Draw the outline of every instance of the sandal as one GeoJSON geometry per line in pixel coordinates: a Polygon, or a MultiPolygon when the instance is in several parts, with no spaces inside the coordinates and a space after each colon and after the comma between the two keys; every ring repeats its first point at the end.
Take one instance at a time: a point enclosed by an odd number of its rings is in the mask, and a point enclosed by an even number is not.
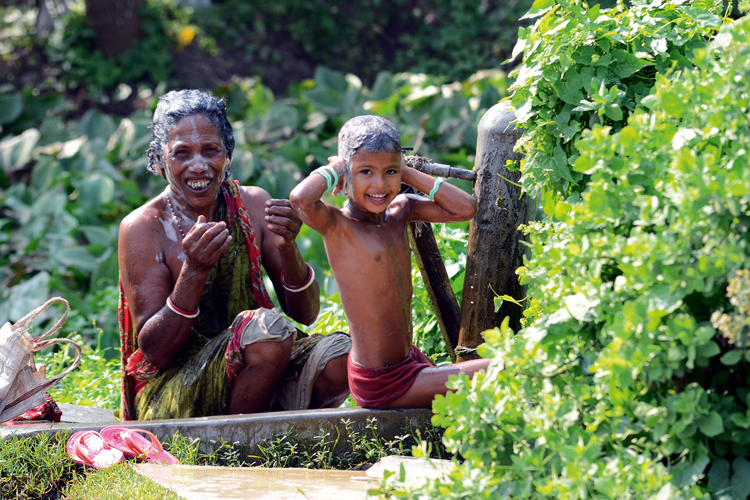
{"type": "Polygon", "coordinates": [[[101,434],[93,430],[76,432],[70,437],[66,446],[66,452],[75,462],[79,464],[93,467],[99,469],[108,467],[123,460],[125,455],[120,450],[112,448],[106,441],[101,434]]]}
{"type": "Polygon", "coordinates": [[[179,460],[171,454],[163,449],[161,444],[154,434],[148,431],[142,429],[111,426],[102,429],[101,434],[108,444],[119,450],[128,458],[136,458],[140,460],[160,464],[167,465],[180,464],[179,460]],[[138,433],[146,434],[150,439],[150,441],[139,434],[138,433]]]}

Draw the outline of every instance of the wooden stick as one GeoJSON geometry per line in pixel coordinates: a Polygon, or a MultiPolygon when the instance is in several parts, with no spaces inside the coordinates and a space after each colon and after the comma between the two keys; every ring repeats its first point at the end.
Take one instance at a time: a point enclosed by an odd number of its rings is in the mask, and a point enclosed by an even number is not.
{"type": "Polygon", "coordinates": [[[442,336],[445,342],[448,354],[452,362],[456,362],[456,354],[454,350],[458,342],[461,320],[460,307],[451,287],[451,283],[446,271],[431,225],[427,223],[413,222],[408,225],[408,237],[419,269],[442,336]],[[417,230],[418,224],[422,227],[417,230]]]}
{"type": "Polygon", "coordinates": [[[407,156],[406,161],[407,165],[418,170],[433,176],[447,177],[467,180],[472,182],[476,182],[476,174],[471,170],[453,167],[443,164],[431,163],[429,159],[417,156],[407,156]]]}

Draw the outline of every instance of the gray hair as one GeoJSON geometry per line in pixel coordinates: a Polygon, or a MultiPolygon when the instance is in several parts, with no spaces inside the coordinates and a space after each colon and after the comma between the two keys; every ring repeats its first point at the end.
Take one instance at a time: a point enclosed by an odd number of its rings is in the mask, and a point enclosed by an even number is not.
{"type": "Polygon", "coordinates": [[[402,149],[399,134],[395,126],[387,119],[373,115],[361,115],[348,120],[341,129],[338,136],[338,156],[346,161],[346,172],[344,188],[347,192],[352,181],[351,172],[352,160],[357,151],[364,150],[372,153],[383,152],[401,153],[402,149]]]}
{"type": "MultiPolygon", "coordinates": [[[[235,144],[232,127],[226,115],[226,99],[218,99],[207,93],[199,90],[190,89],[170,91],[160,97],[153,119],[149,126],[151,130],[152,139],[147,154],[149,159],[147,168],[151,173],[165,175],[157,166],[159,158],[161,158],[169,140],[169,131],[184,118],[196,115],[203,115],[215,126],[221,138],[223,146],[227,152],[227,158],[231,161],[235,144]]],[[[227,167],[224,181],[231,177],[231,168],[227,167]]]]}

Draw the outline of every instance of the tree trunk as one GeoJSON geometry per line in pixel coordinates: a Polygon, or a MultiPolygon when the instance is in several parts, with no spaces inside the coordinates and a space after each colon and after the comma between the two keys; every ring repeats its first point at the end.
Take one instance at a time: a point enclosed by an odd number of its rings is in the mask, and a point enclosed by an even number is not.
{"type": "Polygon", "coordinates": [[[138,11],[144,0],[85,0],[87,24],[93,29],[96,35],[96,47],[108,58],[115,58],[130,48],[132,42],[140,37],[140,19],[138,11]]]}
{"type": "Polygon", "coordinates": [[[474,191],[478,204],[478,212],[471,222],[467,254],[466,274],[462,296],[458,359],[464,360],[476,357],[473,353],[461,354],[461,348],[474,349],[484,341],[481,334],[484,330],[498,327],[506,316],[510,317],[510,327],[518,332],[523,309],[517,305],[506,301],[496,314],[493,299],[496,295],[508,295],[518,300],[525,298],[525,288],[518,283],[516,269],[523,264],[525,246],[521,243],[524,238],[517,228],[528,221],[532,215],[533,203],[526,195],[521,196],[521,188],[513,184],[520,178],[520,172],[509,172],[505,166],[506,160],[520,161],[521,156],[513,151],[514,144],[523,132],[510,125],[515,119],[507,101],[494,106],[483,116],[478,127],[478,141],[475,168],[477,175],[474,191]]]}

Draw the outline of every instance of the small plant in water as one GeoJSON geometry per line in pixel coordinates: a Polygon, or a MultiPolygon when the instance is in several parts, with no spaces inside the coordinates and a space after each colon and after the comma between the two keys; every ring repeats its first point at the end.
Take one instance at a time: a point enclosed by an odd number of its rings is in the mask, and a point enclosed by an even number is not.
{"type": "Polygon", "coordinates": [[[178,458],[182,464],[189,465],[215,466],[234,467],[241,467],[250,465],[245,459],[243,448],[238,441],[231,443],[221,439],[216,447],[217,441],[213,440],[208,441],[211,445],[212,452],[204,453],[200,451],[200,444],[201,440],[198,438],[187,438],[183,436],[179,432],[174,434],[166,445],[166,449],[178,458]]]}
{"type": "Polygon", "coordinates": [[[377,419],[372,418],[367,420],[365,431],[361,432],[354,428],[354,422],[348,419],[342,419],[344,433],[337,426],[331,431],[322,428],[312,439],[312,445],[299,439],[295,428],[277,434],[258,446],[261,455],[246,457],[255,465],[266,467],[299,467],[319,469],[333,469],[346,470],[372,464],[386,456],[411,454],[413,450],[425,450],[418,456],[445,457],[447,453],[442,443],[442,429],[431,426],[424,431],[425,440],[419,430],[414,431],[406,424],[404,434],[395,436],[391,441],[384,438],[378,433],[377,419]],[[350,451],[339,454],[335,451],[340,444],[349,444],[350,451]],[[347,438],[342,443],[342,437],[347,438]]]}

